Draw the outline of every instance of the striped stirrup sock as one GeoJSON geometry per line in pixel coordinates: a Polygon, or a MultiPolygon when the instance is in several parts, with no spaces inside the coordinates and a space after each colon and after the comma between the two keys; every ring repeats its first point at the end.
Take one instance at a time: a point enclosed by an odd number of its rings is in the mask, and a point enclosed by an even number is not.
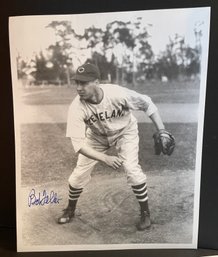
{"type": "Polygon", "coordinates": [[[141,209],[142,210],[144,211],[148,211],[149,213],[148,204],[148,199],[147,188],[147,184],[145,183],[135,186],[132,186],[132,189],[140,205],[141,209]]]}
{"type": "Polygon", "coordinates": [[[83,190],[83,188],[77,189],[78,188],[73,188],[70,184],[69,187],[69,207],[74,208],[75,210],[76,204],[83,190]]]}

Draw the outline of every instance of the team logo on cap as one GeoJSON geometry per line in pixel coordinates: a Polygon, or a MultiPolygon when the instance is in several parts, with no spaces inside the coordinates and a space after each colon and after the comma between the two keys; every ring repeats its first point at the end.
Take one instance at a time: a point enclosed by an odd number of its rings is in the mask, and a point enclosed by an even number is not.
{"type": "Polygon", "coordinates": [[[79,73],[83,73],[85,71],[84,67],[79,67],[78,70],[79,73]]]}

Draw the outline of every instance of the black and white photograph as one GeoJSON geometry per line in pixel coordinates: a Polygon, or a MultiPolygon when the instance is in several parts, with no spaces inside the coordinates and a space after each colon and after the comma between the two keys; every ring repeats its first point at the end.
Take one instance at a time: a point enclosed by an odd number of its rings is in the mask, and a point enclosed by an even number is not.
{"type": "Polygon", "coordinates": [[[9,18],[9,28],[15,135],[16,169],[17,251],[21,252],[30,251],[67,251],[129,249],[146,249],[197,248],[202,150],[210,24],[210,8],[206,7],[192,8],[149,10],[81,14],[13,16],[9,18]]]}

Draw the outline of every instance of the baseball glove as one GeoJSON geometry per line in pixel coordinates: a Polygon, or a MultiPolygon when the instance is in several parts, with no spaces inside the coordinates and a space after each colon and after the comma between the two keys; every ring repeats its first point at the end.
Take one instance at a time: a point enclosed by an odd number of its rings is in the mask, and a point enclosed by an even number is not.
{"type": "Polygon", "coordinates": [[[158,131],[153,135],[154,142],[154,146],[155,154],[160,156],[161,152],[165,155],[169,155],[169,156],[173,153],[175,146],[175,139],[171,133],[163,129],[158,131]]]}

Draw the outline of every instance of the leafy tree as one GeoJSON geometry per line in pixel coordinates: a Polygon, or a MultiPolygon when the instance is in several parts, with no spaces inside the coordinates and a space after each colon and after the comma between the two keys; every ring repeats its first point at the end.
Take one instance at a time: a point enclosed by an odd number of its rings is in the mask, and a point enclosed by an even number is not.
{"type": "Polygon", "coordinates": [[[141,67],[141,63],[150,63],[154,55],[152,49],[147,40],[149,36],[147,30],[147,29],[141,21],[141,17],[138,17],[135,22],[129,22],[115,21],[107,25],[104,37],[103,38],[105,49],[105,53],[108,60],[113,61],[115,66],[117,66],[116,76],[118,81],[120,73],[122,83],[124,79],[124,75],[129,76],[130,72],[132,75],[132,83],[135,84],[135,78],[137,70],[141,67]]]}
{"type": "Polygon", "coordinates": [[[195,75],[199,74],[200,70],[200,54],[198,50],[199,49],[188,47],[186,49],[186,54],[187,62],[185,68],[185,74],[189,77],[191,77],[192,75],[196,76],[195,75]]]}
{"type": "Polygon", "coordinates": [[[200,70],[200,54],[197,48],[192,48],[185,44],[185,39],[177,34],[176,34],[174,38],[174,39],[169,38],[169,42],[166,46],[166,50],[161,53],[157,59],[156,64],[155,62],[156,71],[159,77],[163,76],[167,76],[170,80],[178,78],[178,77],[181,73],[181,75],[189,76],[197,74],[200,70]]]}
{"type": "Polygon", "coordinates": [[[36,70],[36,66],[35,59],[34,55],[32,58],[24,60],[18,53],[17,59],[16,57],[17,67],[17,76],[19,80],[21,80],[24,85],[28,85],[34,82],[35,78],[34,77],[36,70]]]}
{"type": "Polygon", "coordinates": [[[117,83],[119,80],[119,73],[121,70],[121,81],[123,82],[124,79],[123,74],[124,76],[123,69],[128,62],[128,46],[130,46],[133,44],[133,40],[126,26],[126,23],[121,21],[115,21],[108,24],[107,23],[105,34],[104,32],[103,40],[105,55],[108,61],[109,62],[113,62],[113,64],[116,68],[116,77],[117,83]]]}
{"type": "Polygon", "coordinates": [[[84,33],[85,34],[80,37],[83,38],[88,42],[87,44],[87,48],[91,48],[91,49],[93,53],[95,52],[95,48],[98,48],[98,52],[101,52],[102,50],[103,45],[102,41],[104,33],[102,29],[98,28],[97,28],[94,26],[91,27],[86,29],[85,29],[84,33]]]}
{"type": "Polygon", "coordinates": [[[28,66],[27,62],[22,59],[20,55],[18,55],[16,59],[17,65],[17,73],[18,79],[20,79],[24,78],[25,75],[26,77],[26,72],[25,72],[28,66]]]}
{"type": "Polygon", "coordinates": [[[50,69],[53,75],[53,80],[66,82],[67,83],[69,83],[69,75],[71,74],[68,74],[68,65],[67,67],[68,58],[67,56],[63,54],[62,48],[57,42],[55,45],[51,45],[48,49],[50,54],[50,58],[47,60],[52,63],[52,67],[50,69]]]}
{"type": "Polygon", "coordinates": [[[46,64],[47,62],[42,52],[39,52],[41,53],[37,56],[36,57],[35,64],[36,62],[36,68],[35,77],[36,81],[43,81],[48,79],[48,74],[46,64]]]}
{"type": "Polygon", "coordinates": [[[59,73],[59,79],[61,80],[66,78],[67,84],[70,85],[70,76],[73,62],[72,61],[73,56],[76,54],[73,50],[73,44],[72,42],[76,43],[76,40],[80,40],[82,38],[78,35],[77,35],[73,29],[70,21],[53,21],[46,27],[54,29],[56,37],[56,42],[55,44],[50,46],[49,49],[52,53],[53,55],[51,59],[54,65],[55,69],[60,69],[59,73]]]}
{"type": "Polygon", "coordinates": [[[97,52],[94,52],[91,59],[87,59],[87,62],[95,64],[97,64],[99,68],[101,75],[101,80],[109,82],[114,82],[113,79],[116,75],[116,68],[113,64],[112,62],[108,62],[105,56],[97,52]]]}

